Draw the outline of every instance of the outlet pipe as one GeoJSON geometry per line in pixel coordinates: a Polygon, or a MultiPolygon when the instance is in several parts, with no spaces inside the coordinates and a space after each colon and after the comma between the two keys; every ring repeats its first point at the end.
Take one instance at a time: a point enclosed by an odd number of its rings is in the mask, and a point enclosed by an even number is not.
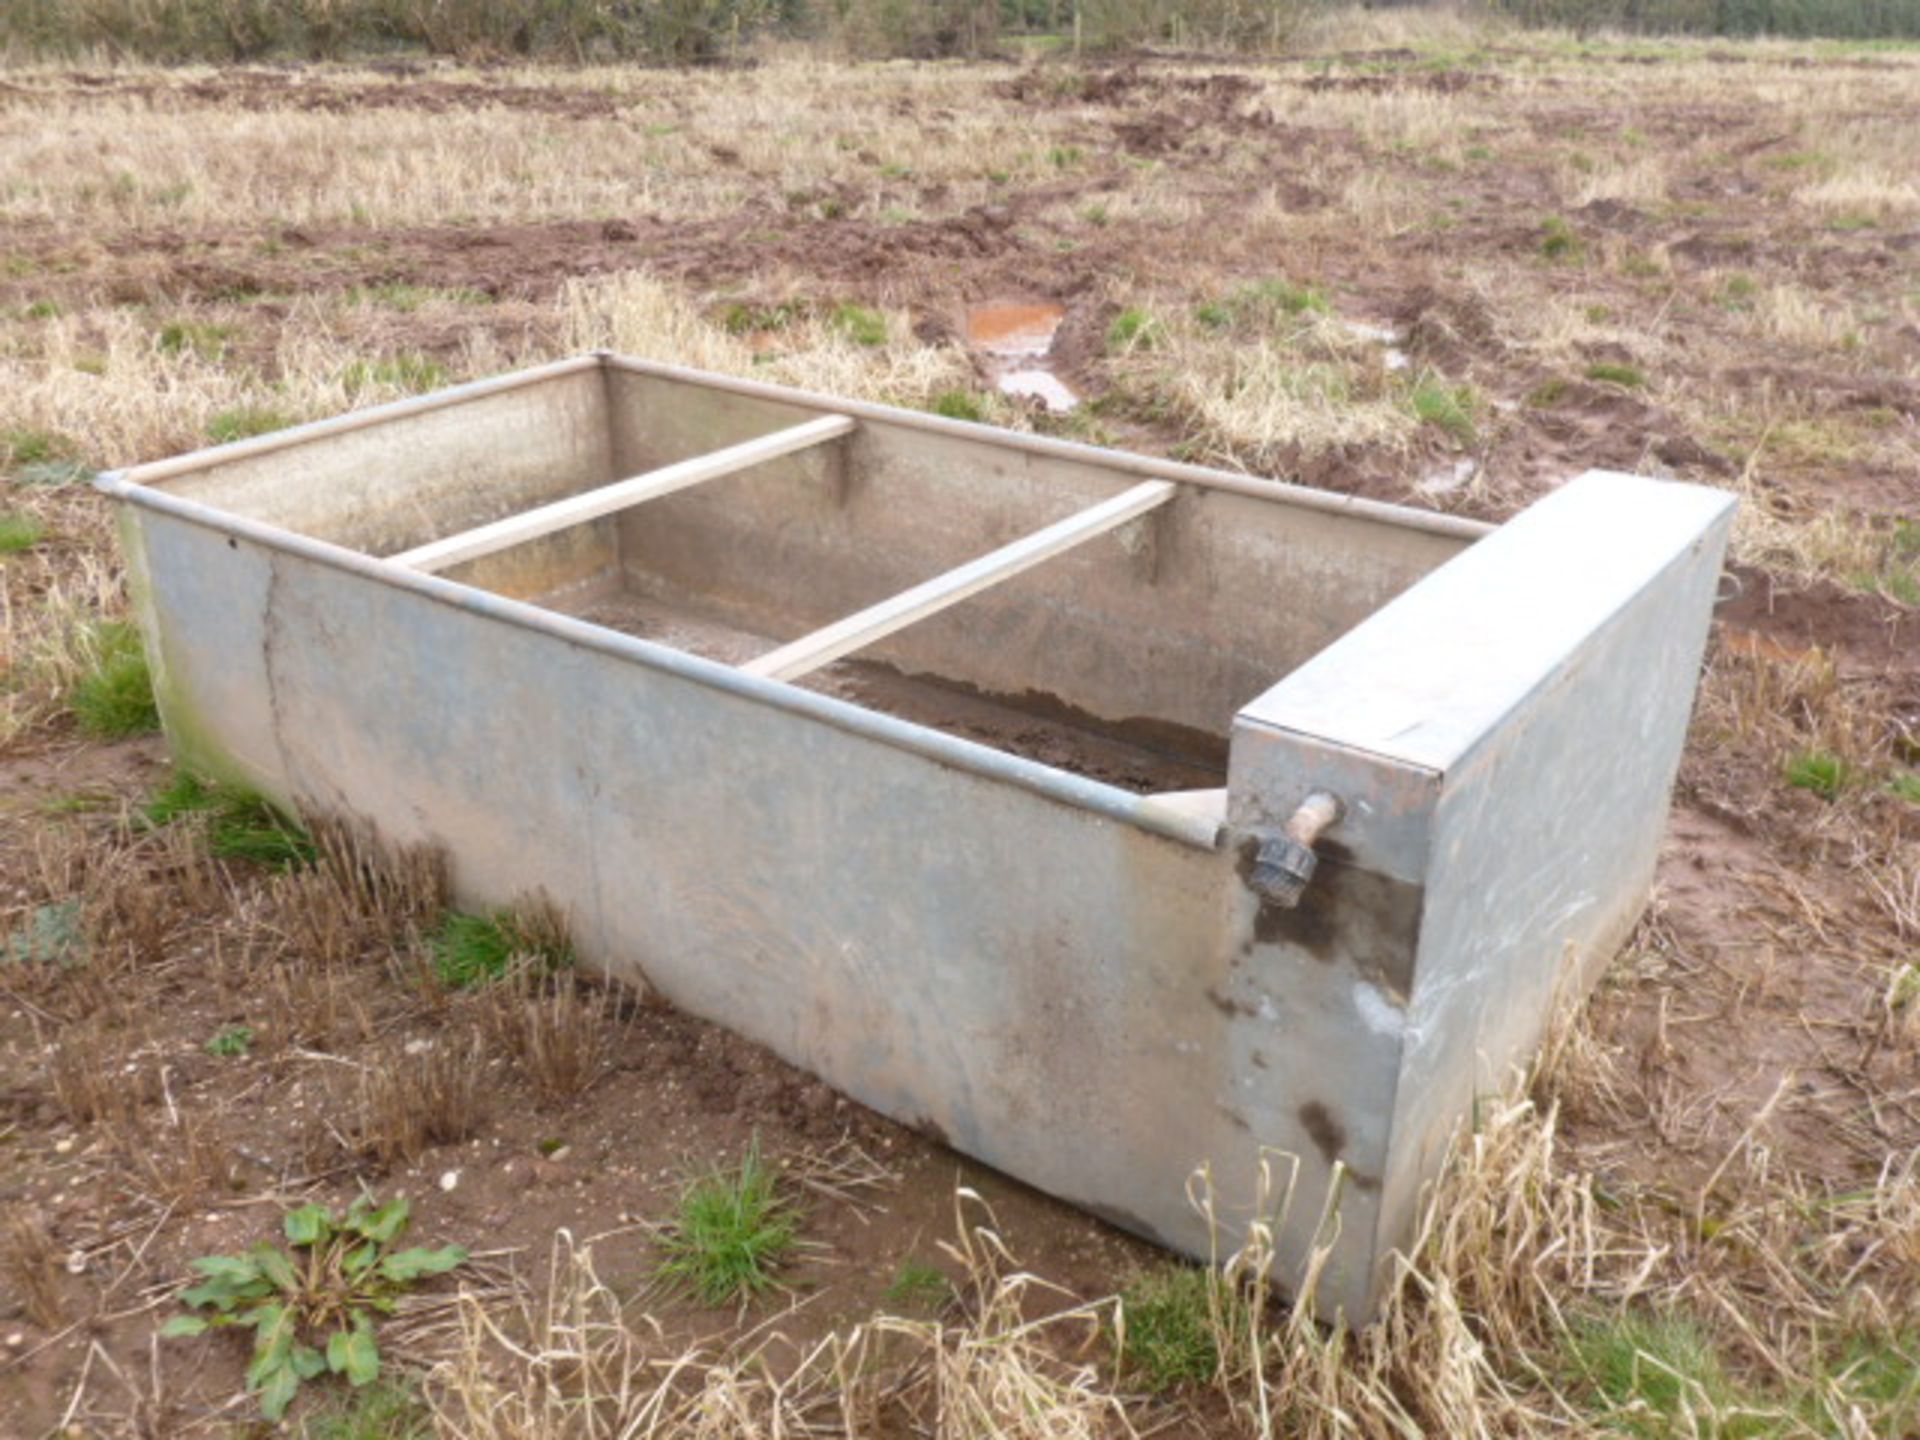
{"type": "Polygon", "coordinates": [[[1314,846],[1323,834],[1343,817],[1346,806],[1337,796],[1318,790],[1301,802],[1278,835],[1268,835],[1261,842],[1250,878],[1253,888],[1269,902],[1287,909],[1296,908],[1318,865],[1314,846]]]}

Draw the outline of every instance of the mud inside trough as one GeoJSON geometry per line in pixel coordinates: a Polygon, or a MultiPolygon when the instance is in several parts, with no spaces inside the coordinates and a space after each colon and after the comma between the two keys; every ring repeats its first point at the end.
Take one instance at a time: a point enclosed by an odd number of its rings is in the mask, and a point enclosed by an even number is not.
{"type": "MultiPolygon", "coordinates": [[[[1226,738],[1144,720],[1105,722],[1040,691],[1017,697],[987,695],[964,683],[926,675],[909,675],[883,662],[848,658],[816,671],[796,682],[805,688],[1138,793],[1210,788],[1226,783],[1226,738]]],[[[546,600],[548,607],[606,627],[734,666],[774,648],[777,637],[735,625],[681,604],[668,604],[630,589],[605,587],[546,600]]]]}

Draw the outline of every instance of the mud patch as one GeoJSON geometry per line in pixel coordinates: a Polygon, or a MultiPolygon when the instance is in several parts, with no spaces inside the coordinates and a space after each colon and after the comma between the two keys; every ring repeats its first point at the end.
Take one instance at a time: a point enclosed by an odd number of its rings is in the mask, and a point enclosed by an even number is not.
{"type": "Polygon", "coordinates": [[[1776,643],[1802,653],[1817,649],[1872,670],[1920,676],[1920,613],[1906,610],[1876,596],[1849,591],[1826,580],[1790,585],[1767,571],[1734,565],[1729,568],[1732,594],[1716,608],[1716,618],[1731,629],[1769,637],[1776,643]]]}
{"type": "Polygon", "coordinates": [[[966,313],[963,330],[966,343],[984,358],[989,380],[998,390],[1011,397],[1036,402],[1052,413],[1065,413],[1076,407],[1077,395],[1054,371],[1049,361],[1054,339],[1066,312],[1064,306],[1050,301],[1018,301],[972,306],[966,313]]]}
{"type": "MultiPolygon", "coordinates": [[[[889,715],[1140,794],[1208,788],[1225,783],[1224,740],[1146,721],[1106,722],[1043,695],[1006,696],[990,694],[961,683],[904,673],[881,661],[849,657],[815,671],[798,681],[802,686],[889,715]]],[[[775,647],[772,635],[742,629],[679,605],[673,605],[625,589],[550,602],[555,608],[588,621],[734,666],[775,647]]]]}

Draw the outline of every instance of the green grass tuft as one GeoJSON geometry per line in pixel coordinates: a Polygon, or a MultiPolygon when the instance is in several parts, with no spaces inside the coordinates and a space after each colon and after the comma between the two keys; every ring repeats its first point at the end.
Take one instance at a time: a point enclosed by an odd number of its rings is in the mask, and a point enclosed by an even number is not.
{"type": "Polygon", "coordinates": [[[451,306],[489,305],[495,298],[481,290],[460,287],[448,288],[420,286],[402,282],[353,287],[346,292],[346,303],[350,305],[387,308],[408,314],[428,304],[437,302],[451,306]]]}
{"type": "Polygon", "coordinates": [[[843,303],[834,309],[830,317],[832,325],[861,346],[878,347],[887,343],[888,331],[885,317],[878,311],[852,303],[843,303]]]}
{"type": "Polygon", "coordinates": [[[1214,1277],[1208,1270],[1173,1264],[1139,1275],[1122,1290],[1124,1337],[1121,1356],[1130,1370],[1155,1392],[1185,1384],[1203,1384],[1211,1380],[1219,1369],[1220,1357],[1211,1301],[1214,1277]]]}
{"type": "Polygon", "coordinates": [[[742,302],[731,302],[722,313],[722,327],[731,335],[742,336],[786,330],[805,318],[806,308],[801,301],[789,300],[773,305],[753,305],[742,302]]]}
{"type": "Polygon", "coordinates": [[[1607,1406],[1624,1413],[1628,1433],[1651,1437],[1687,1433],[1680,1424],[1690,1416],[1718,1414],[1737,1405],[1737,1398],[1710,1337],[1686,1318],[1630,1313],[1622,1316],[1576,1322],[1569,1344],[1571,1366],[1607,1406]]]}
{"type": "Polygon", "coordinates": [[[903,1310],[924,1314],[932,1314],[942,1309],[954,1294],[952,1282],[942,1270],[926,1261],[910,1258],[901,1264],[884,1294],[888,1304],[903,1310]]]}
{"type": "Polygon", "coordinates": [[[281,411],[266,406],[247,405],[220,412],[208,422],[207,435],[216,444],[224,444],[281,430],[295,423],[293,418],[281,411]]]}
{"type": "Polygon", "coordinates": [[[1920,521],[1900,520],[1881,539],[1879,561],[1873,568],[1848,577],[1855,588],[1908,608],[1920,608],[1920,521]]]}
{"type": "Polygon", "coordinates": [[[94,662],[69,691],[67,703],[85,733],[99,739],[116,739],[157,731],[160,723],[144,647],[137,629],[124,621],[96,622],[88,639],[94,662]]]}
{"type": "Polygon", "coordinates": [[[1599,362],[1588,366],[1585,372],[1586,378],[1593,381],[1613,384],[1628,388],[1643,388],[1647,382],[1647,376],[1637,367],[1629,364],[1606,362],[1599,362]]]}
{"type": "Polygon", "coordinates": [[[1857,777],[1852,767],[1839,755],[1831,751],[1807,750],[1790,756],[1784,767],[1784,778],[1789,785],[1811,791],[1829,800],[1835,799],[1855,782],[1857,777]]]}
{"type": "Polygon", "coordinates": [[[1758,292],[1758,284],[1752,277],[1742,274],[1736,274],[1727,278],[1720,286],[1717,297],[1722,308],[1734,311],[1751,310],[1751,303],[1758,292]]]}
{"type": "Polygon", "coordinates": [[[1109,353],[1122,353],[1131,351],[1152,349],[1159,340],[1160,327],[1152,315],[1140,307],[1128,307],[1120,312],[1109,325],[1106,337],[1106,348],[1109,353]]]}
{"type": "Polygon", "coordinates": [[[190,321],[174,321],[164,325],[158,333],[157,344],[162,353],[173,354],[190,353],[207,360],[219,360],[224,354],[233,331],[232,325],[190,321]]]}
{"type": "Polygon", "coordinates": [[[1842,1346],[1835,1373],[1829,1382],[1835,1390],[1876,1418],[1881,1428],[1875,1433],[1906,1436],[1920,1434],[1920,1333],[1911,1332],[1890,1337],[1853,1337],[1842,1346]]]}
{"type": "Polygon", "coordinates": [[[10,470],[72,458],[72,448],[62,437],[47,431],[25,428],[0,429],[0,463],[10,470]]]}
{"type": "Polygon", "coordinates": [[[404,353],[372,361],[358,360],[351,363],[342,374],[342,385],[351,396],[374,386],[384,386],[410,393],[421,393],[444,386],[449,378],[444,366],[432,358],[413,353],[404,353]]]}
{"type": "Polygon", "coordinates": [[[185,815],[209,810],[215,802],[213,788],[190,771],[177,769],[167,784],[142,806],[142,815],[149,825],[157,827],[169,824],[185,815]]]}
{"type": "Polygon", "coordinates": [[[247,1056],[255,1039],[253,1028],[243,1025],[230,1025],[222,1028],[206,1041],[203,1048],[207,1054],[221,1058],[237,1058],[247,1056]]]}
{"type": "Polygon", "coordinates": [[[31,463],[21,467],[13,477],[22,485],[36,485],[54,488],[87,483],[97,472],[83,461],[72,459],[58,459],[31,463]]]}
{"type": "Polygon", "coordinates": [[[505,910],[491,914],[449,911],[431,941],[435,976],[442,985],[455,989],[476,988],[503,977],[522,956],[535,959],[551,969],[565,968],[573,962],[572,950],[554,924],[505,910]]]}
{"type": "Polygon", "coordinates": [[[431,1414],[410,1390],[398,1383],[379,1381],[305,1419],[298,1432],[299,1440],[427,1440],[431,1433],[431,1414]]]}
{"type": "Polygon", "coordinates": [[[1576,263],[1584,257],[1584,244],[1566,221],[1559,217],[1555,216],[1546,218],[1541,227],[1540,253],[1549,260],[1562,263],[1576,263]]]}
{"type": "Polygon", "coordinates": [[[1476,411],[1477,397],[1470,386],[1452,386],[1428,376],[1417,383],[1409,396],[1409,403],[1413,413],[1422,423],[1434,425],[1463,445],[1471,445],[1477,437],[1476,411]]]}
{"type": "Polygon", "coordinates": [[[1248,321],[1273,323],[1282,318],[1329,313],[1331,306],[1326,294],[1316,286],[1296,284],[1284,278],[1275,277],[1239,286],[1220,301],[1200,307],[1195,319],[1210,329],[1248,321]]]}
{"type": "Polygon", "coordinates": [[[0,513],[0,555],[18,553],[32,548],[45,538],[45,526],[37,517],[21,512],[6,511],[0,513]]]}
{"type": "Polygon", "coordinates": [[[970,391],[954,389],[941,392],[933,398],[930,407],[933,413],[947,418],[981,423],[985,418],[985,410],[980,397],[970,391]]]}
{"type": "Polygon", "coordinates": [[[313,863],[316,852],[311,838],[301,825],[281,814],[268,800],[252,792],[207,781],[187,770],[176,770],[171,780],[142,807],[142,816],[151,827],[166,826],[192,814],[206,815],[209,850],[218,858],[248,861],[273,870],[293,870],[313,863]]]}
{"type": "Polygon", "coordinates": [[[749,1149],[736,1170],[716,1169],[690,1182],[682,1192],[674,1218],[661,1228],[659,1244],[665,1256],[659,1273],[690,1291],[703,1304],[715,1307],[759,1296],[774,1285],[776,1272],[799,1246],[798,1217],[790,1202],[780,1194],[777,1172],[759,1156],[757,1144],[749,1149]]]}
{"type": "Polygon", "coordinates": [[[1911,804],[1920,805],[1920,771],[1908,771],[1892,777],[1887,783],[1887,790],[1895,796],[1911,804]]]}

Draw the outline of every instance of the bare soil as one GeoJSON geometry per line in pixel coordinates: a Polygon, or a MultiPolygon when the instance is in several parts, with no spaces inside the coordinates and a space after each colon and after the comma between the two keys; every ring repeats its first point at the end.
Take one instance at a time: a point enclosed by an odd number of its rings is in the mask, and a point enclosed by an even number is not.
{"type": "MultiPolygon", "coordinates": [[[[372,953],[307,985],[234,933],[231,910],[265,882],[259,867],[236,863],[217,871],[225,896],[168,926],[162,962],[122,975],[104,1015],[66,1015],[61,991],[8,978],[0,1110],[10,1162],[0,1183],[4,1211],[54,1238],[53,1313],[9,1316],[0,1359],[0,1434],[40,1435],[70,1393],[90,1342],[120,1356],[142,1355],[191,1259],[277,1237],[280,1209],[308,1198],[342,1207],[365,1187],[413,1198],[415,1243],[467,1243],[482,1277],[507,1269],[539,1284],[558,1230],[592,1243],[601,1279],[659,1321],[668,1347],[688,1347],[728,1335],[743,1312],[708,1309],[662,1279],[650,1225],[669,1214],[687,1181],[755,1151],[786,1170],[804,1216],[805,1247],[747,1323],[774,1331],[768,1363],[788,1363],[819,1337],[903,1300],[889,1295],[909,1261],[963,1279],[938,1246],[955,1233],[955,1187],[971,1187],[992,1208],[1004,1239],[1056,1283],[1090,1296],[1157,1262],[1157,1251],[860,1106],[731,1033],[619,989],[594,1000],[606,1061],[583,1096],[552,1100],[503,1055],[488,1058],[471,1137],[429,1146],[411,1160],[381,1161],[359,1145],[353,1116],[357,1075],[402,1056],[466,1047],[483,1022],[472,996],[423,993],[372,953]],[[76,1122],[36,1064],[36,1037],[87,1023],[89,1043],[125,1066],[133,1100],[123,1126],[76,1122]],[[233,1024],[253,1031],[247,1056],[213,1057],[205,1042],[233,1024]],[[191,1156],[170,1117],[191,1116],[191,1156]],[[206,952],[225,943],[235,950],[210,970],[206,952]]],[[[121,811],[150,794],[165,771],[158,741],[57,747],[6,762],[7,866],[21,894],[38,894],[22,823],[82,794],[91,808],[56,821],[51,843],[120,848],[121,811]]],[[[246,1351],[237,1339],[168,1362],[166,1389],[98,1397],[153,1435],[174,1435],[245,1415],[234,1403],[246,1351]]]]}

